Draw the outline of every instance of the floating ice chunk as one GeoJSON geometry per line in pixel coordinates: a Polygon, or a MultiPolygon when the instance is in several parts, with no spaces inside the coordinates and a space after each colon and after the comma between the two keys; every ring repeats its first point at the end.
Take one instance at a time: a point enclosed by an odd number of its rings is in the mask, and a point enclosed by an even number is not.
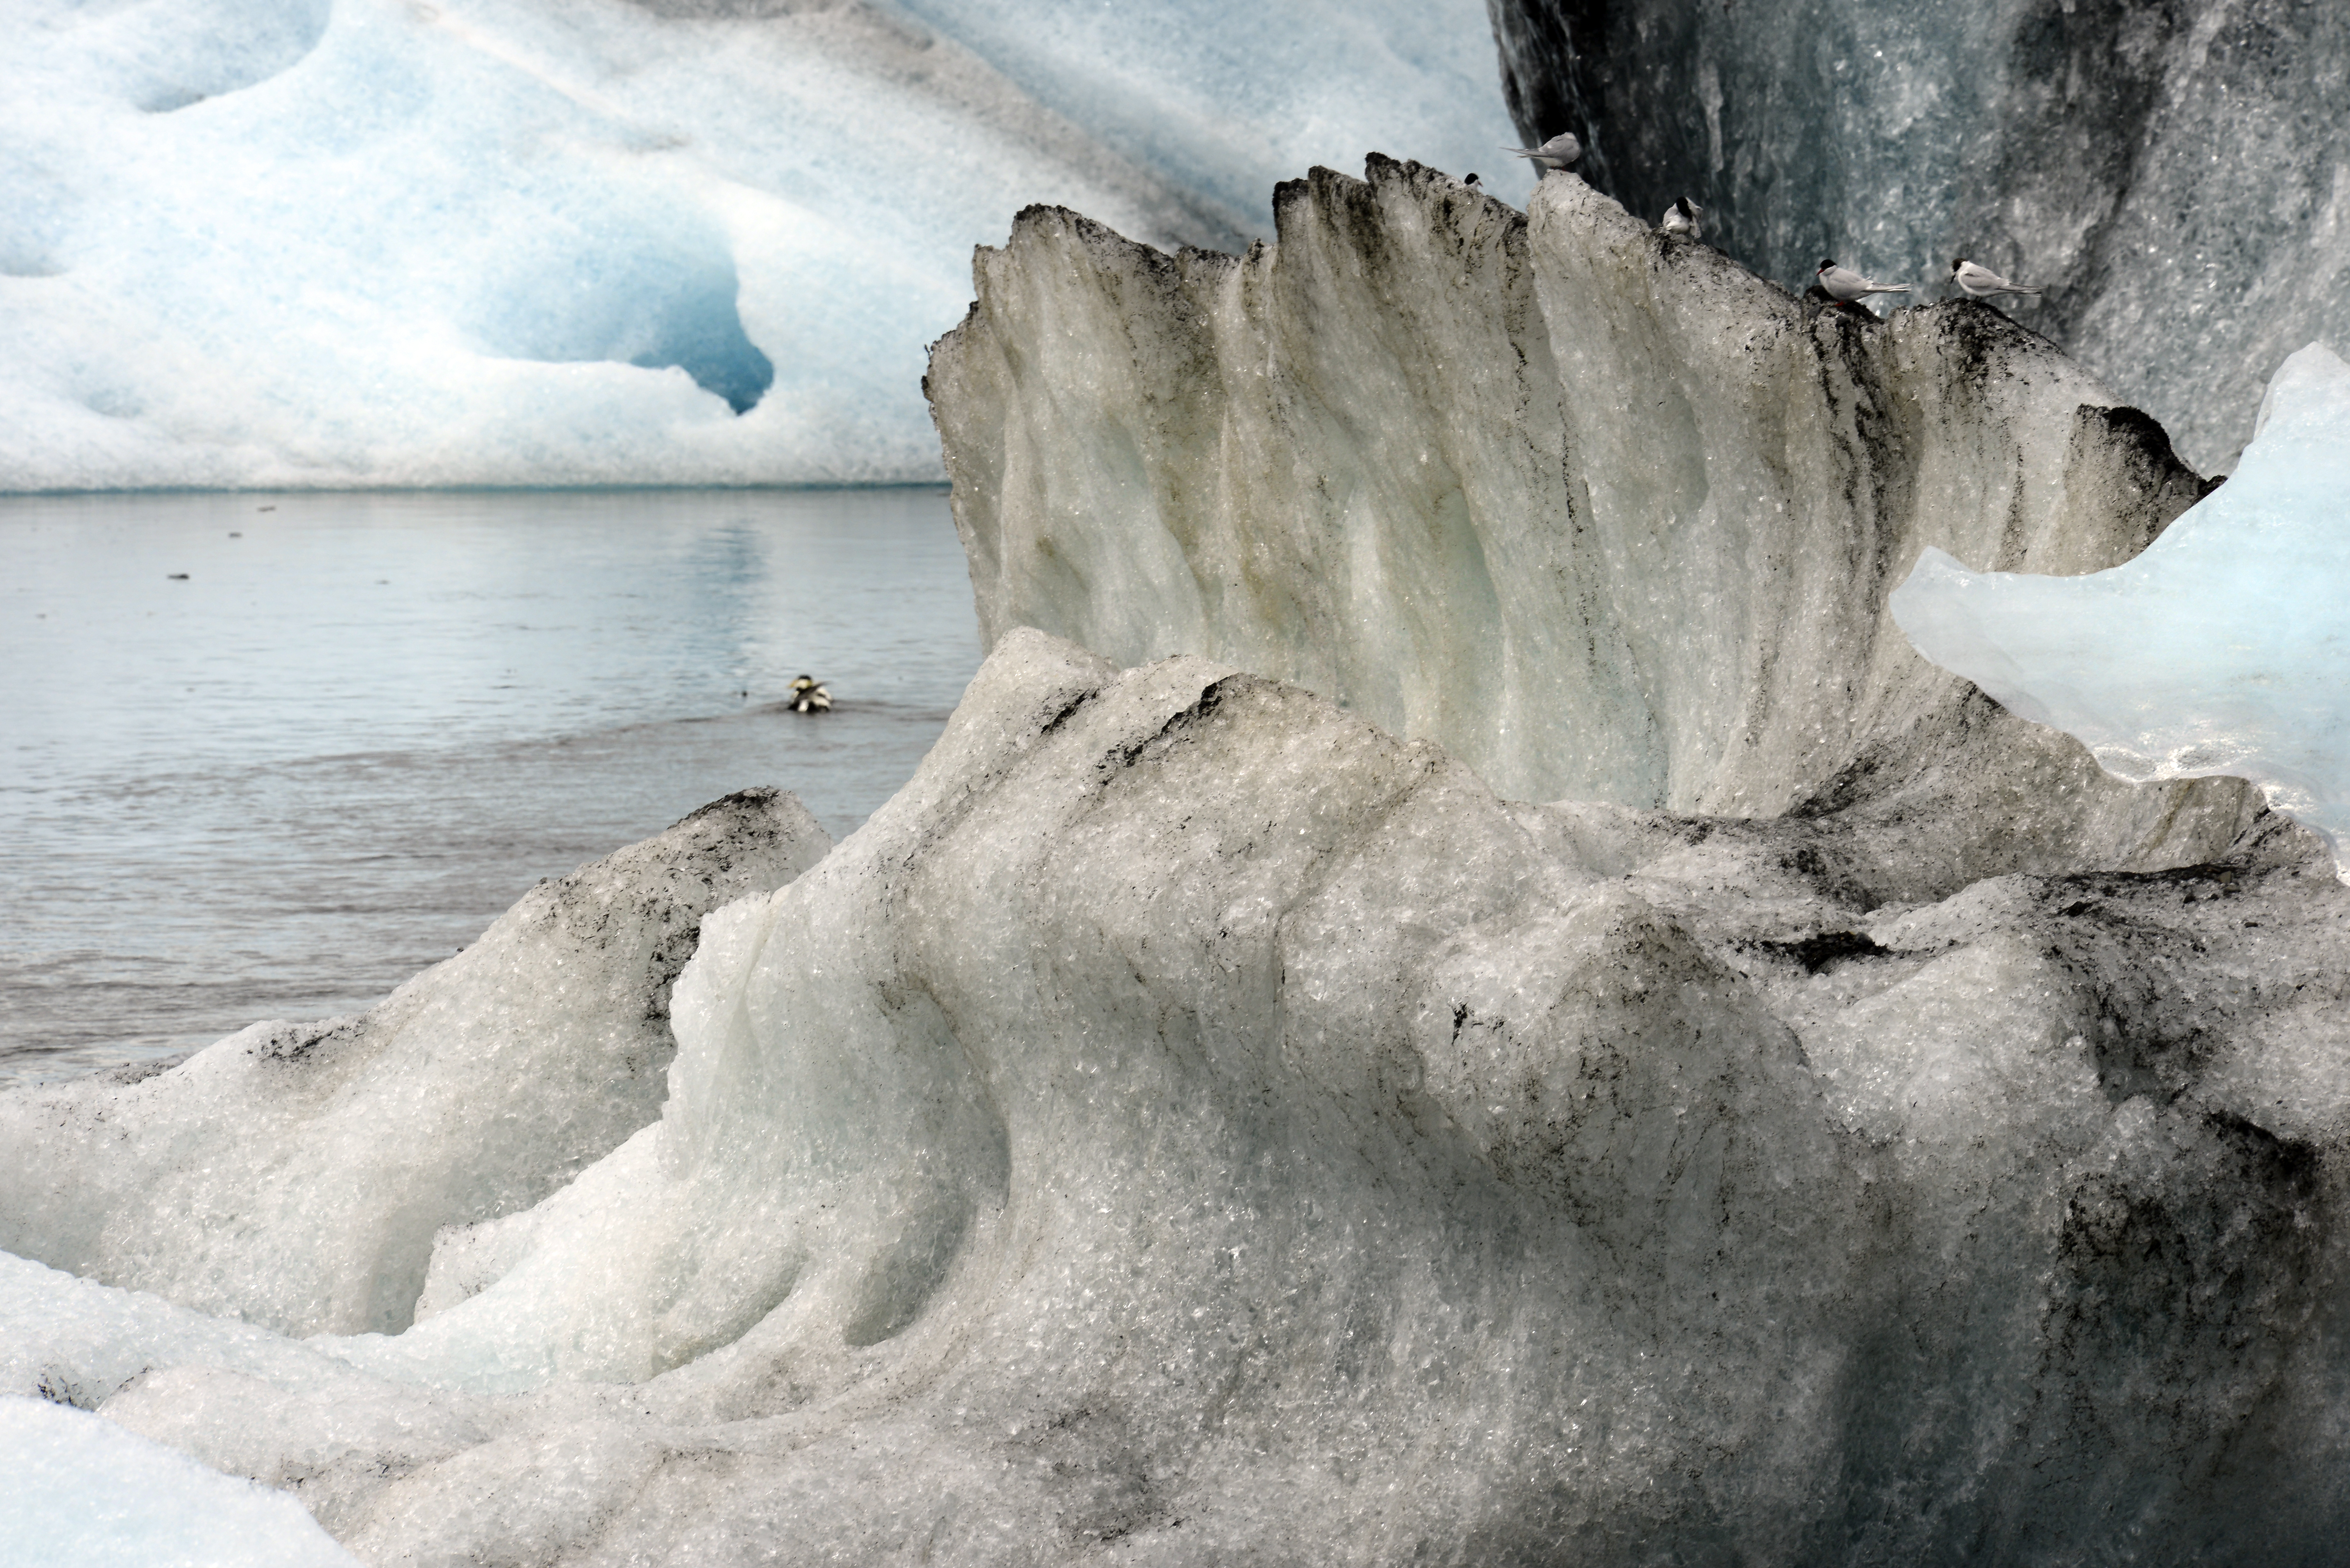
{"type": "Polygon", "coordinates": [[[2258,780],[2274,805],[2324,835],[2350,879],[2350,365],[2317,343],[2288,358],[2269,387],[2253,439],[2234,474],[2129,563],[2078,578],[1973,570],[1931,547],[1890,600],[1896,619],[1921,654],[1972,680],[2013,711],[2078,736],[2109,772],[2134,781],[2231,774],[2258,780]]]}
{"type": "Polygon", "coordinates": [[[0,1397],[0,1563],[31,1568],[123,1568],[133,1564],[176,1568],[355,1568],[358,1561],[336,1543],[294,1498],[204,1467],[185,1455],[86,1412],[36,1398],[0,1397]]]}
{"type": "Polygon", "coordinates": [[[1191,657],[1118,672],[1068,643],[1007,631],[912,782],[806,875],[716,913],[671,1004],[681,1045],[660,1118],[534,1209],[442,1234],[416,1324],[395,1336],[287,1338],[0,1258],[0,1387],[44,1386],[237,1475],[288,1483],[367,1562],[733,1561],[787,1539],[806,1561],[939,1560],[986,1568],[1067,1561],[1114,1539],[1122,1560],[1552,1561],[1564,1536],[1594,1565],[1702,1560],[1923,1559],[1954,1539],[1995,1560],[2090,1552],[2117,1534],[2256,1543],[2210,1560],[2324,1559],[2345,1515],[2336,1198],[2320,1177],[2344,1141],[2338,1120],[2290,1143],[2263,1119],[2338,1077],[2339,1051],[2274,1051],[2260,1089],[2211,1075],[2210,1043],[2251,1027],[2283,1044],[2335,1041],[2350,889],[2288,857],[2157,877],[2009,877],[1907,910],[1873,898],[1913,829],[1896,818],[1731,820],[1504,801],[1431,745],[1399,741],[1313,694],[1191,657]]]}

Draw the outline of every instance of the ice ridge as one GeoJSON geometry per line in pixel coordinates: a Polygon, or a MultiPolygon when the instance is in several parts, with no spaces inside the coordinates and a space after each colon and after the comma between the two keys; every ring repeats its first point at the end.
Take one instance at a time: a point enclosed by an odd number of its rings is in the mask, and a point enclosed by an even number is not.
{"type": "Polygon", "coordinates": [[[2079,749],[2015,720],[1911,652],[1885,600],[1929,543],[2025,570],[2080,572],[2128,559],[2204,493],[2160,432],[2041,339],[1973,301],[1903,313],[1883,325],[1796,300],[1710,248],[1660,234],[1572,175],[1545,179],[1524,215],[1432,170],[1374,156],[1364,182],[1322,169],[1277,193],[1278,242],[1241,258],[1152,251],[1065,210],[1030,209],[1003,249],[981,252],[972,314],[935,348],[929,381],[987,640],[1034,625],[1129,662],[1190,650],[1309,686],[1396,733],[1434,740],[1506,794],[1750,817],[1859,807],[1960,823],[1908,897],[2002,870],[2096,863],[2147,870],[2209,858],[2237,833],[2242,787],[2216,782],[2176,795],[2112,786],[2079,749]]]}

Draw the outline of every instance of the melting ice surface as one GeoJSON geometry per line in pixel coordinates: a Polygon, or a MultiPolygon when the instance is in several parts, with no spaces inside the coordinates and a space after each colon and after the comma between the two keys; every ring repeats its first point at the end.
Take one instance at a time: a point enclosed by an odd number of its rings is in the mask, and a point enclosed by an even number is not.
{"type": "Polygon", "coordinates": [[[54,1568],[105,1568],[126,1563],[185,1564],[192,1568],[347,1568],[355,1563],[292,1497],[220,1472],[93,1415],[43,1400],[0,1397],[0,1455],[5,1455],[10,1484],[0,1494],[0,1561],[54,1568]]]}
{"type": "Polygon", "coordinates": [[[1072,7],[1045,1],[915,19],[872,4],[785,9],[723,0],[161,0],[125,8],[37,0],[13,7],[0,44],[0,489],[862,482],[937,478],[938,451],[919,390],[924,346],[958,320],[969,297],[969,254],[1029,202],[1075,204],[1154,243],[1236,244],[1266,224],[1261,192],[1312,161],[1352,162],[1370,145],[1524,183],[1493,148],[1509,138],[1482,9],[1468,0],[1358,17],[1332,6],[1124,5],[1111,55],[1072,7]]]}
{"type": "Polygon", "coordinates": [[[2350,365],[2317,343],[2290,358],[2271,384],[2253,439],[2233,476],[2128,564],[2077,578],[1974,571],[1930,546],[1890,602],[1901,628],[1925,657],[1971,680],[2012,711],[2079,737],[2111,773],[2134,781],[2226,774],[2258,780],[2274,805],[2328,837],[2344,877],[2350,880],[2350,365]]]}

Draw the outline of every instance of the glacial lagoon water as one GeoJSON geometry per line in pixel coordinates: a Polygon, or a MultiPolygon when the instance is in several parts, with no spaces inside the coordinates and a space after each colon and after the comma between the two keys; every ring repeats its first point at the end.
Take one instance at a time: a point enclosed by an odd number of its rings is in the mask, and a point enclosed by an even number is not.
{"type": "Polygon", "coordinates": [[[942,487],[880,490],[112,494],[0,498],[0,1084],[50,1078],[197,1047],[257,1019],[319,1017],[357,1010],[468,941],[538,877],[563,874],[733,790],[769,784],[795,791],[837,839],[910,775],[980,660],[970,587],[942,487]],[[828,682],[839,706],[812,718],[782,706],[789,680],[805,670],[828,682]]]}

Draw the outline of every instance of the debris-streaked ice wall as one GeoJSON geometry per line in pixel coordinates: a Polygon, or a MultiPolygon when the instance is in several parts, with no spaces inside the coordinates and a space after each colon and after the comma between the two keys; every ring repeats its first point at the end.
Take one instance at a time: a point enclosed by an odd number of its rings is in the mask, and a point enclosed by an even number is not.
{"type": "Polygon", "coordinates": [[[1265,224],[1259,193],[1288,169],[1388,144],[1514,181],[1493,145],[1510,139],[1482,13],[1468,0],[1348,21],[1330,8],[1230,6],[1232,26],[1170,4],[1129,7],[1114,81],[1077,68],[1089,36],[1075,6],[920,8],[590,0],[159,0],[108,8],[26,0],[0,33],[0,490],[159,486],[822,483],[935,479],[937,450],[917,393],[924,346],[961,316],[972,244],[996,239],[1026,201],[1070,201],[1156,242],[1237,245],[1265,224]]]}
{"type": "Polygon", "coordinates": [[[2128,563],[2081,577],[1970,570],[1949,552],[1929,548],[1889,603],[1903,629],[1925,656],[1976,682],[2012,711],[2078,736],[2110,772],[2135,780],[2229,774],[2260,780],[2272,803],[2325,835],[2350,877],[2350,366],[2320,344],[2292,357],[2272,382],[2253,438],[2233,476],[2128,563]]]}
{"type": "Polygon", "coordinates": [[[1192,650],[1309,686],[1397,733],[1436,741],[1508,795],[1752,816],[1829,809],[1908,787],[2037,794],[2033,812],[1976,815],[1984,830],[1952,841],[1979,875],[2033,865],[2095,836],[2117,865],[2171,865],[2211,852],[2195,809],[2104,785],[2080,749],[2007,716],[1915,654],[1886,612],[1885,595],[1935,543],[2029,570],[2084,571],[2125,561],[2203,493],[2155,426],[2037,337],[1970,301],[1872,320],[1798,302],[1709,247],[1660,234],[1572,175],[1546,178],[1523,215],[1430,169],[1372,159],[1367,182],[1326,171],[1281,187],[1278,245],[1243,259],[1161,255],[1065,211],[1035,210],[978,263],[979,306],[935,350],[930,379],[986,639],[1035,625],[1128,661],[1192,650]],[[1999,764],[1945,768],[1949,750],[1997,744],[1999,764]]]}

